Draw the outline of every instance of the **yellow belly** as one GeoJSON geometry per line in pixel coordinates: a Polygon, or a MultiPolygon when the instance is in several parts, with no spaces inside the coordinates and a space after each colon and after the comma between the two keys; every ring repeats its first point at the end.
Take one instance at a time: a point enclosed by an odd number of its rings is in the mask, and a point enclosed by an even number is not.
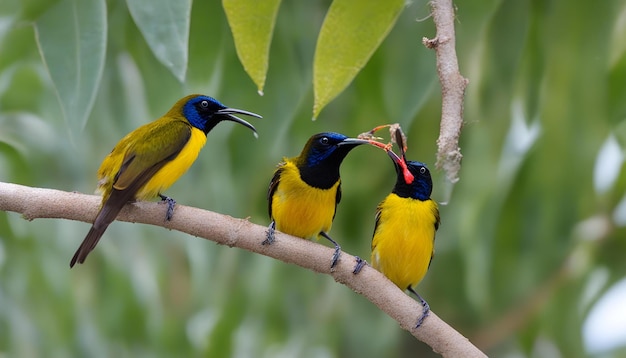
{"type": "Polygon", "coordinates": [[[325,190],[312,187],[302,181],[295,165],[288,161],[284,166],[278,186],[272,198],[272,217],[276,224],[276,229],[287,234],[308,239],[319,238],[320,231],[329,232],[331,228],[336,206],[336,197],[339,181],[332,187],[325,190]]]}
{"type": "Polygon", "coordinates": [[[412,199],[401,198],[394,194],[390,194],[380,205],[381,211],[378,225],[374,234],[372,245],[372,266],[384,274],[400,288],[404,290],[417,285],[426,274],[434,249],[435,227],[437,207],[436,203],[431,200],[423,201],[412,199]]]}
{"type": "Polygon", "coordinates": [[[188,142],[178,155],[172,160],[163,166],[137,193],[136,198],[140,200],[144,200],[153,198],[167,189],[175,182],[188,170],[198,157],[200,151],[206,142],[206,135],[200,130],[192,127],[191,136],[188,142]]]}

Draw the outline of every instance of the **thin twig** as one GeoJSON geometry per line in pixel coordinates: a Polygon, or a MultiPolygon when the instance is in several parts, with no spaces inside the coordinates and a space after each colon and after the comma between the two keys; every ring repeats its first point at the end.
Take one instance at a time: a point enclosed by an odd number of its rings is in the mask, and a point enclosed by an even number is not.
{"type": "MultiPolygon", "coordinates": [[[[334,270],[330,271],[330,258],[333,253],[333,249],[311,241],[304,240],[277,232],[276,241],[271,245],[260,245],[265,238],[266,227],[254,224],[248,221],[204,210],[177,204],[171,221],[166,222],[163,215],[164,207],[158,203],[150,202],[136,202],[125,206],[117,218],[121,221],[149,224],[183,232],[232,247],[236,247],[291,263],[316,272],[331,275],[336,281],[345,285],[365,297],[398,322],[400,326],[421,341],[427,344],[436,352],[448,357],[482,357],[486,356],[463,336],[431,312],[419,329],[413,328],[422,311],[420,304],[404,293],[377,271],[370,267],[366,267],[357,275],[351,274],[355,261],[355,257],[344,252],[334,270]]],[[[36,188],[0,182],[0,210],[21,213],[25,219],[52,218],[91,222],[97,213],[101,198],[97,196],[49,189],[36,188]]]]}
{"type": "Polygon", "coordinates": [[[440,125],[440,134],[437,142],[438,150],[436,167],[445,170],[447,178],[453,183],[458,181],[462,155],[458,142],[463,124],[463,107],[464,93],[469,81],[460,74],[455,46],[455,32],[454,28],[455,12],[452,0],[434,0],[430,2],[432,15],[436,28],[436,36],[433,40],[425,37],[421,40],[425,46],[436,51],[437,70],[442,90],[442,113],[440,125]]]}

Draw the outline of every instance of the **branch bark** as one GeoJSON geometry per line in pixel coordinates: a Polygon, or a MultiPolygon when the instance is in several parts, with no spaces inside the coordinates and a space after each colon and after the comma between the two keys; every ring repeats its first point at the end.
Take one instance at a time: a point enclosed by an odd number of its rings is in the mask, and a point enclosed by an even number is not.
{"type": "Polygon", "coordinates": [[[436,54],[437,69],[442,91],[442,115],[440,125],[440,134],[437,141],[438,149],[436,167],[445,171],[448,179],[453,183],[459,181],[459,173],[461,166],[462,154],[458,143],[463,123],[463,103],[465,91],[469,81],[460,74],[455,46],[455,31],[454,26],[455,12],[452,0],[434,0],[430,2],[432,15],[436,28],[436,36],[433,40],[423,37],[422,42],[427,48],[434,49],[436,54]]]}
{"type": "MultiPolygon", "coordinates": [[[[419,329],[414,328],[422,309],[419,303],[404,293],[379,272],[367,266],[357,275],[351,274],[356,259],[347,253],[343,252],[336,268],[331,272],[329,263],[333,253],[333,249],[311,241],[298,238],[277,232],[275,242],[269,246],[260,244],[265,238],[266,227],[254,224],[244,219],[239,219],[208,211],[177,204],[172,220],[167,223],[164,219],[164,206],[154,202],[136,202],[125,206],[116,220],[129,222],[149,224],[183,232],[231,247],[236,247],[267,256],[317,272],[330,275],[338,282],[347,286],[357,293],[364,296],[395,320],[404,329],[410,332],[414,337],[427,344],[436,352],[446,357],[486,357],[483,353],[459,333],[443,321],[432,312],[419,329]]],[[[50,189],[36,188],[0,182],[0,210],[21,213],[24,218],[29,221],[40,218],[52,218],[91,222],[95,219],[101,200],[99,196],[50,189]]]]}

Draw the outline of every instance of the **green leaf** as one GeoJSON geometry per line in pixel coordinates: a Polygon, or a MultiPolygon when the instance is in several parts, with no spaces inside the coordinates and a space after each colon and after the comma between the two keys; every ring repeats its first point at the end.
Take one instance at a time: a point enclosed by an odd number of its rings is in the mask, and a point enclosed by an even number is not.
{"type": "Polygon", "coordinates": [[[405,4],[404,0],[377,1],[345,0],[334,0],[326,16],[319,35],[315,54],[313,74],[314,96],[313,118],[316,118],[325,106],[345,89],[364,66],[394,25],[405,4]]]}
{"type": "MultiPolygon", "coordinates": [[[[180,82],[184,82],[187,70],[188,54],[188,45],[191,10],[191,0],[178,0],[174,1],[164,0],[127,0],[127,4],[132,17],[156,58],[167,68],[171,71],[180,82]]],[[[201,46],[206,46],[211,44],[197,44],[201,46]]]]}
{"type": "Polygon", "coordinates": [[[223,0],[223,5],[233,36],[238,56],[245,70],[257,86],[259,94],[262,95],[267,73],[269,58],[269,53],[276,17],[280,4],[281,0],[269,0],[265,1],[249,0],[223,0]]]}
{"type": "Polygon", "coordinates": [[[64,0],[49,9],[35,23],[36,37],[39,50],[48,70],[55,87],[65,118],[72,130],[83,129],[93,105],[102,75],[105,61],[107,36],[106,5],[104,0],[64,0]]]}
{"type": "MultiPolygon", "coordinates": [[[[12,2],[17,3],[22,7],[21,16],[22,20],[31,22],[35,21],[50,8],[60,2],[60,0],[21,0],[12,2]]],[[[4,1],[4,5],[10,4],[10,1],[4,1]]]]}

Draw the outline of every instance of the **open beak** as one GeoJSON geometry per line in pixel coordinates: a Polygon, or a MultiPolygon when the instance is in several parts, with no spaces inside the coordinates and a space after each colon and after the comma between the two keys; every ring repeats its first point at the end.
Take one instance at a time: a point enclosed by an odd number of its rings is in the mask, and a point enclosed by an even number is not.
{"type": "Polygon", "coordinates": [[[349,145],[354,146],[360,145],[363,144],[370,144],[370,140],[361,139],[353,138],[347,138],[337,144],[337,146],[349,145]]]}
{"type": "Polygon", "coordinates": [[[410,184],[415,180],[414,175],[410,171],[404,158],[400,158],[391,148],[391,147],[382,143],[375,141],[371,140],[369,144],[376,146],[385,150],[394,163],[397,171],[401,171],[404,177],[405,183],[410,184]]]}
{"type": "Polygon", "coordinates": [[[258,137],[255,127],[248,122],[234,115],[235,114],[245,115],[258,118],[262,118],[263,117],[252,112],[247,111],[238,109],[230,108],[225,108],[216,112],[216,114],[221,115],[223,119],[231,121],[236,122],[250,129],[254,132],[255,137],[259,138],[258,137]]]}

